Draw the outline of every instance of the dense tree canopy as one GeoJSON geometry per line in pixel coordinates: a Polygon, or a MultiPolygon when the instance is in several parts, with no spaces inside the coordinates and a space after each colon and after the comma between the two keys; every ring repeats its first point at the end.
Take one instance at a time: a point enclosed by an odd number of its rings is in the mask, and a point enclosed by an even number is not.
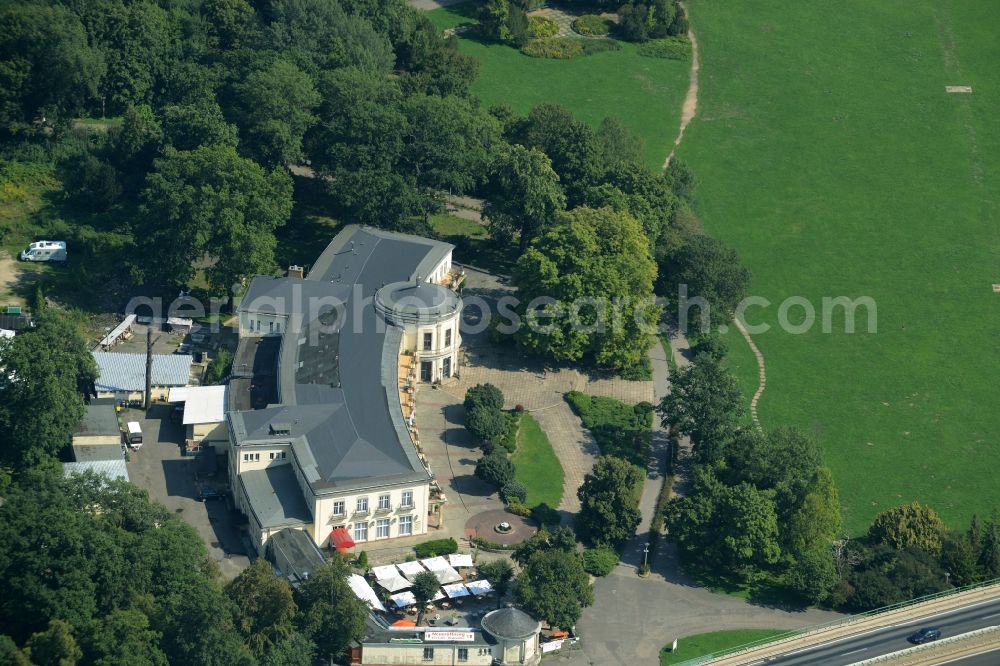
{"type": "Polygon", "coordinates": [[[530,556],[518,577],[515,594],[518,601],[528,613],[558,627],[570,628],[576,624],[584,608],[594,603],[593,590],[579,554],[558,549],[548,549],[536,552],[530,556]]]}
{"type": "Polygon", "coordinates": [[[57,5],[6,3],[0,11],[0,122],[7,131],[19,131],[27,128],[37,120],[64,125],[91,100],[96,96],[99,82],[105,70],[104,58],[99,51],[88,44],[87,35],[79,20],[67,7],[57,5]]]}
{"type": "Polygon", "coordinates": [[[735,378],[722,367],[720,362],[708,355],[697,355],[692,364],[679,370],[672,379],[670,393],[663,398],[659,407],[665,425],[675,428],[681,433],[690,436],[696,455],[701,462],[713,462],[721,458],[727,443],[733,435],[744,411],[743,397],[735,378]]]}
{"type": "Polygon", "coordinates": [[[506,242],[516,238],[522,251],[527,248],[531,241],[551,226],[557,213],[565,208],[565,196],[559,184],[559,177],[552,169],[550,159],[541,151],[517,145],[503,147],[494,157],[489,166],[490,193],[484,206],[483,215],[495,240],[506,242]]]}
{"type": "Polygon", "coordinates": [[[597,209],[579,208],[559,216],[553,227],[535,241],[518,261],[514,275],[521,304],[522,324],[516,334],[517,340],[525,349],[562,361],[574,361],[588,357],[601,366],[623,368],[635,367],[646,355],[651,331],[655,331],[660,312],[653,302],[652,286],[657,269],[650,256],[649,246],[637,222],[626,213],[618,213],[609,208],[597,209]]]}
{"type": "Polygon", "coordinates": [[[165,157],[156,161],[155,170],[149,175],[143,195],[143,260],[134,261],[134,267],[147,281],[185,283],[194,273],[193,261],[206,254],[218,259],[206,272],[209,284],[216,293],[227,293],[231,286],[254,274],[269,272],[274,263],[275,230],[287,221],[291,213],[292,182],[284,170],[266,171],[255,163],[239,156],[233,148],[219,145],[201,147],[193,151],[168,151],[165,157]],[[144,259],[154,256],[158,258],[154,263],[144,259]]]}
{"type": "MultiPolygon", "coordinates": [[[[116,655],[126,655],[135,663],[164,664],[164,655],[171,663],[248,664],[252,658],[234,634],[233,609],[211,576],[204,545],[196,531],[159,505],[150,502],[145,492],[130,484],[91,475],[62,479],[61,470],[38,469],[27,472],[4,492],[4,502],[0,508],[0,573],[5,581],[5,591],[0,600],[0,625],[19,644],[38,632],[66,633],[50,626],[51,619],[66,622],[87,663],[118,663],[116,655]]],[[[39,647],[40,638],[29,644],[33,651],[39,647]]]]}
{"type": "Polygon", "coordinates": [[[352,641],[360,637],[363,631],[367,608],[353,593],[345,577],[351,572],[345,559],[335,557],[330,559],[296,590],[295,599],[301,611],[299,626],[302,633],[313,641],[320,656],[339,656],[352,641]]]}
{"type": "Polygon", "coordinates": [[[46,312],[41,316],[35,329],[0,342],[0,363],[6,375],[0,383],[0,460],[19,467],[35,464],[56,454],[69,444],[71,434],[84,412],[84,398],[97,376],[97,369],[83,339],[69,319],[53,312],[46,312]]]}
{"type": "Polygon", "coordinates": [[[638,499],[644,476],[639,468],[627,461],[610,455],[599,458],[592,471],[586,475],[577,493],[581,503],[581,509],[576,518],[575,525],[578,533],[584,541],[592,545],[619,546],[634,534],[641,519],[641,513],[638,507],[638,499]]]}

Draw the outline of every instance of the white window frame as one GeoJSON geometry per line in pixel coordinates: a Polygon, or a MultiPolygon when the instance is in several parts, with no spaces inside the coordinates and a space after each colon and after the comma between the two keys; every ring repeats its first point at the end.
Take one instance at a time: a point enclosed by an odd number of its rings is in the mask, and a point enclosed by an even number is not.
{"type": "Polygon", "coordinates": [[[399,521],[399,527],[398,532],[399,536],[409,536],[413,534],[413,516],[400,516],[399,521]]]}
{"type": "Polygon", "coordinates": [[[365,520],[354,524],[353,531],[353,540],[356,542],[364,542],[368,540],[368,524],[365,520]]]}
{"type": "Polygon", "coordinates": [[[401,499],[400,508],[413,508],[414,504],[414,494],[413,490],[404,490],[401,495],[401,499]]]}
{"type": "Polygon", "coordinates": [[[356,497],[356,513],[367,513],[369,509],[369,504],[367,495],[362,497],[356,497]]]}
{"type": "Polygon", "coordinates": [[[335,516],[342,516],[346,515],[346,502],[343,500],[336,500],[333,502],[332,515],[335,516]],[[339,506],[339,512],[338,509],[338,504],[339,506]]]}
{"type": "Polygon", "coordinates": [[[378,498],[378,510],[391,510],[392,507],[391,502],[391,495],[387,493],[383,494],[380,494],[378,498]]]}
{"type": "Polygon", "coordinates": [[[389,538],[390,534],[390,522],[388,518],[383,519],[378,519],[376,522],[376,532],[375,539],[385,538],[389,538]],[[384,527],[384,534],[382,533],[384,527]]]}

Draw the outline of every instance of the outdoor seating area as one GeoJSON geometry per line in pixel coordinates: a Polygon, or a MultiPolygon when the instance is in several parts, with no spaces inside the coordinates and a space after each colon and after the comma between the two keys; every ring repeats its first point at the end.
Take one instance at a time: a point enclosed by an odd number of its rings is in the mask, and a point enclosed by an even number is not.
{"type": "MultiPolygon", "coordinates": [[[[479,579],[471,555],[467,553],[442,556],[373,567],[370,572],[371,585],[366,584],[379,598],[379,605],[371,604],[376,610],[384,610],[389,614],[388,621],[414,621],[418,615],[417,599],[411,590],[414,578],[420,573],[431,572],[436,576],[441,586],[424,609],[424,623],[429,626],[477,626],[478,620],[495,607],[494,591],[487,580],[479,579]]],[[[360,593],[355,589],[360,599],[369,600],[367,591],[360,593]]]]}

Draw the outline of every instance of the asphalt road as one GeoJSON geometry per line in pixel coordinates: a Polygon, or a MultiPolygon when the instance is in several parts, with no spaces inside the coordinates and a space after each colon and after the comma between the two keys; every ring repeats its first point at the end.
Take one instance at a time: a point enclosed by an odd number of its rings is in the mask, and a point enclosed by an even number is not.
{"type": "Polygon", "coordinates": [[[942,666],[945,664],[957,666],[996,666],[1000,661],[1000,647],[993,650],[975,655],[944,662],[937,666],[942,666]]]}
{"type": "MultiPolygon", "coordinates": [[[[1000,624],[1000,600],[995,600],[877,630],[825,644],[797,651],[758,663],[770,666],[804,666],[821,664],[825,666],[845,666],[910,647],[907,637],[919,628],[931,626],[940,628],[944,638],[991,626],[1000,624]]],[[[965,666],[996,665],[999,659],[996,652],[984,655],[978,655],[954,662],[965,666]]]]}

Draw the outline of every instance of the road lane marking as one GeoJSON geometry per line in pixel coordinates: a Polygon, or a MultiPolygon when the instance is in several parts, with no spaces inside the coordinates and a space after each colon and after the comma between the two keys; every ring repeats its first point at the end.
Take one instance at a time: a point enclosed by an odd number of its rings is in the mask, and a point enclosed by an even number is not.
{"type": "Polygon", "coordinates": [[[866,647],[847,652],[841,654],[841,656],[845,656],[853,654],[860,652],[865,651],[869,648],[866,647]]]}

